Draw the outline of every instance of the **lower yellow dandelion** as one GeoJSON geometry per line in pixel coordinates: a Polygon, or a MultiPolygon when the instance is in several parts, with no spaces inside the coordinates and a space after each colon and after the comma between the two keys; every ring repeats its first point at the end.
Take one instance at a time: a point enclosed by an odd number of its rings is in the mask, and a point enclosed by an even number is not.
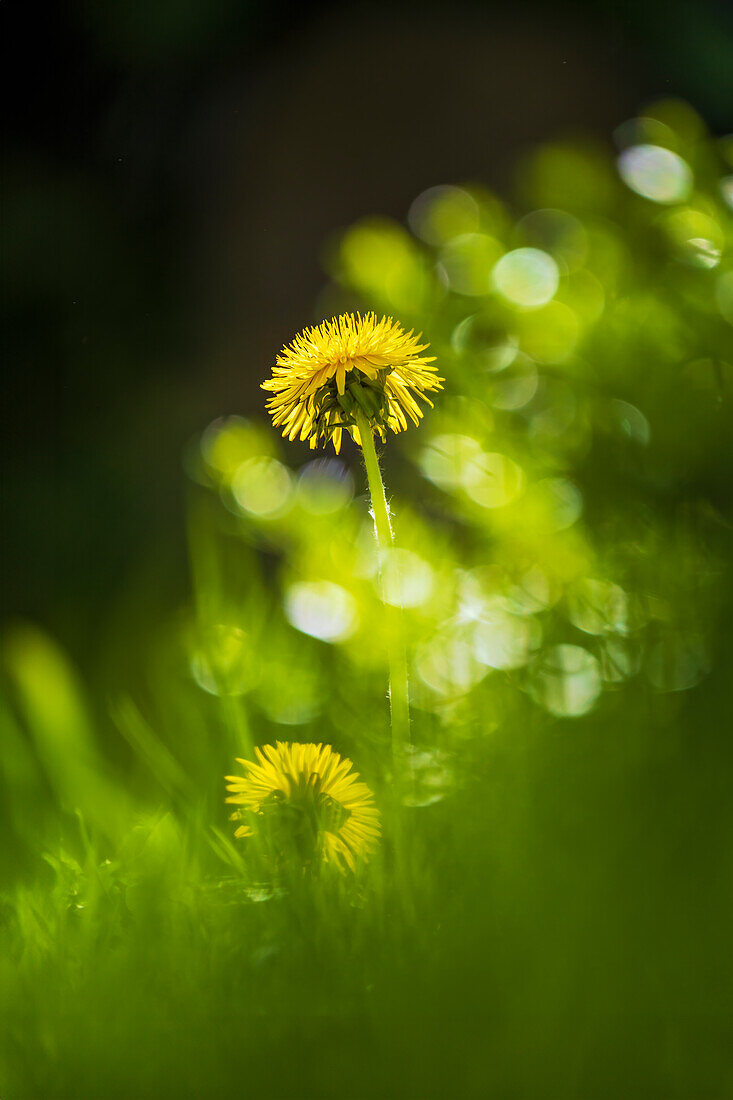
{"type": "Polygon", "coordinates": [[[361,443],[357,413],[384,439],[386,426],[396,433],[406,429],[409,417],[416,426],[423,414],[416,397],[432,405],[425,393],[440,389],[443,379],[438,377],[433,357],[422,355],[429,348],[411,331],[407,332],[390,317],[377,318],[374,312],[363,315],[345,314],[303,331],[278,356],[270,378],[261,385],[273,394],[266,404],[276,426],[282,426],[282,434],[290,439],[309,440],[311,448],[332,441],[337,454],[340,450],[343,431],[348,429],[357,443],[361,443]]]}
{"type": "Polygon", "coordinates": [[[251,836],[259,825],[258,818],[272,826],[285,844],[293,844],[301,861],[307,865],[315,857],[336,865],[342,872],[346,866],[353,871],[358,858],[369,856],[380,838],[380,816],[369,789],[352,770],[352,761],[342,757],[328,745],[277,742],[275,746],[267,745],[255,749],[257,763],[237,758],[247,774],[243,776],[227,776],[228,802],[242,807],[232,815],[236,820],[252,814],[252,824],[240,824],[235,833],[236,837],[251,836]]]}

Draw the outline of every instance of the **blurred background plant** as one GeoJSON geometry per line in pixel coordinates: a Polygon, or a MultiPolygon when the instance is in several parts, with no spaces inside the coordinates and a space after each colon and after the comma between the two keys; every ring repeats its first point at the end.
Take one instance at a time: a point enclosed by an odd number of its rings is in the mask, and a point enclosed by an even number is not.
{"type": "MultiPolygon", "coordinates": [[[[279,63],[316,117],[325,109],[306,76],[313,58],[290,40],[248,74],[257,91],[227,85],[227,123],[248,104],[250,191],[221,204],[198,225],[199,284],[161,282],[162,245],[179,218],[149,209],[152,241],[136,259],[123,232],[113,249],[88,187],[16,156],[10,175],[10,353],[60,354],[63,367],[16,369],[9,382],[12,465],[3,489],[16,536],[8,558],[0,715],[0,1086],[8,1096],[228,1095],[241,1086],[270,1096],[452,1095],[717,1097],[733,1088],[726,1052],[731,1009],[730,701],[733,310],[733,150],[682,99],[652,99],[626,123],[623,109],[645,80],[616,90],[601,8],[580,24],[571,4],[556,10],[573,30],[538,46],[541,21],[500,22],[496,42],[522,42],[531,88],[551,73],[556,103],[522,99],[485,116],[487,129],[515,124],[504,140],[478,140],[475,111],[491,80],[466,76],[471,93],[443,93],[443,117],[456,121],[455,145],[439,133],[411,173],[393,158],[389,199],[381,201],[381,169],[354,183],[348,134],[331,216],[306,197],[320,175],[274,172],[299,123],[296,111],[265,137],[257,104],[277,119],[279,63]],[[396,541],[382,578],[387,600],[405,608],[413,710],[412,788],[401,810],[390,805],[386,665],[375,547],[359,453],[348,441],[340,458],[284,443],[268,425],[257,386],[295,327],[345,310],[375,308],[426,334],[447,384],[419,429],[391,439],[385,458],[396,507],[396,541]],[[223,799],[235,756],[276,740],[325,742],[352,759],[383,812],[383,843],[356,877],[282,889],[235,838],[223,799]],[[314,233],[327,240],[320,292],[313,284],[314,233]],[[206,300],[194,325],[164,298],[206,300]],[[40,377],[53,382],[34,416],[26,405],[40,377]],[[569,117],[591,134],[549,139],[569,117]],[[96,262],[117,274],[89,296],[96,262]],[[588,40],[600,71],[577,68],[588,40]],[[55,235],[39,250],[37,210],[55,235]],[[559,90],[562,52],[575,63],[559,90]],[[600,88],[593,112],[582,94],[600,88]]],[[[100,13],[86,24],[98,57],[129,75],[108,118],[113,150],[160,73],[190,69],[194,39],[212,43],[235,16],[223,4],[214,24],[190,3],[171,28],[100,13]]],[[[415,50],[449,27],[455,39],[434,41],[437,72],[455,73],[490,35],[479,15],[458,22],[435,7],[411,31],[415,50]]],[[[719,129],[722,86],[714,82],[726,41],[715,7],[702,7],[696,35],[716,32],[706,91],[689,57],[675,71],[719,129]]],[[[336,56],[346,30],[374,47],[375,23],[354,14],[299,25],[316,59],[336,56]]],[[[199,140],[213,140],[212,102],[188,76],[199,140]]],[[[403,136],[394,74],[367,117],[384,118],[403,136]]],[[[682,42],[682,8],[675,30],[654,47],[662,69],[682,42]]],[[[136,193],[131,179],[106,189],[107,214],[136,193]]],[[[230,134],[231,164],[221,194],[243,171],[230,134]]],[[[218,58],[217,75],[246,71],[218,58]]],[[[332,143],[319,151],[333,175],[332,143]]]]}

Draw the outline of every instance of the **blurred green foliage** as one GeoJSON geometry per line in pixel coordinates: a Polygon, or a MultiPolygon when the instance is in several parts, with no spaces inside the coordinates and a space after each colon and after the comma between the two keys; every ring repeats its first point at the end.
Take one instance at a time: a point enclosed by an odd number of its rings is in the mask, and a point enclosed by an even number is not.
{"type": "Polygon", "coordinates": [[[29,624],[9,628],[3,643],[0,768],[3,892],[0,913],[0,1087],[6,1097],[221,1096],[302,1096],[723,1097],[733,1090],[727,1053],[731,1017],[730,693],[731,385],[733,378],[733,150],[713,140],[686,104],[663,101],[616,131],[617,150],[562,144],[535,150],[520,168],[517,211],[478,185],[432,187],[412,204],[407,227],[374,218],[354,226],[327,250],[328,285],[313,319],[348,308],[375,308],[425,332],[447,383],[421,428],[389,440],[384,455],[398,545],[385,564],[384,597],[405,610],[413,709],[412,787],[404,806],[391,799],[385,641],[373,533],[357,451],[316,457],[281,441],[267,425],[233,417],[211,424],[186,452],[192,599],[173,622],[151,621],[144,635],[117,637],[115,646],[137,652],[143,683],[99,699],[84,686],[54,642],[29,624]],[[384,812],[384,837],[377,856],[354,877],[281,882],[266,877],[227,819],[222,779],[235,757],[274,739],[325,742],[352,758],[384,812]]]}

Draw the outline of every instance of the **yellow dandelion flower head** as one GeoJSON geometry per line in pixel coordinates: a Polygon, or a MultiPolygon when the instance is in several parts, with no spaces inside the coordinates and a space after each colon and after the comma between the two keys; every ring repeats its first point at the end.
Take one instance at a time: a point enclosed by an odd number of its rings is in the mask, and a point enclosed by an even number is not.
{"type": "MultiPolygon", "coordinates": [[[[242,807],[232,815],[235,820],[251,815],[273,825],[276,832],[282,831],[294,842],[303,862],[309,862],[316,854],[342,871],[346,868],[354,871],[358,857],[367,857],[374,849],[380,836],[380,815],[373,802],[372,792],[353,770],[351,761],[342,757],[327,745],[277,742],[275,746],[267,745],[255,749],[257,763],[237,758],[246,774],[242,776],[227,776],[228,802],[242,807]]],[[[252,836],[259,823],[255,820],[252,824],[242,824],[234,831],[237,837],[252,836]]]]}
{"type": "Polygon", "coordinates": [[[363,314],[344,314],[305,330],[279,353],[270,378],[261,385],[273,394],[266,403],[275,426],[282,426],[282,434],[290,439],[309,440],[312,449],[331,440],[337,453],[340,449],[343,431],[347,429],[358,444],[361,440],[355,420],[360,411],[384,440],[386,426],[396,433],[406,429],[409,418],[417,426],[423,414],[416,397],[433,406],[426,393],[442,388],[433,357],[422,354],[430,345],[420,342],[421,336],[404,330],[391,316],[378,319],[374,311],[363,314]]]}

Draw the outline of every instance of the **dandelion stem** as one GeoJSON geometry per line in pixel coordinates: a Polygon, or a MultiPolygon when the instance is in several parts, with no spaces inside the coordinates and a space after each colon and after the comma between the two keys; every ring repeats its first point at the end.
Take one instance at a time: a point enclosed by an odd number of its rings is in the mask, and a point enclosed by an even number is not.
{"type": "Polygon", "coordinates": [[[396,776],[401,775],[404,765],[404,753],[410,742],[410,725],[408,675],[401,609],[390,604],[384,599],[383,576],[384,557],[394,544],[383,480],[375,448],[372,429],[365,415],[360,409],[356,411],[356,420],[360,436],[371,500],[379,553],[379,567],[382,580],[382,597],[385,608],[390,676],[389,689],[393,764],[396,776]]]}

